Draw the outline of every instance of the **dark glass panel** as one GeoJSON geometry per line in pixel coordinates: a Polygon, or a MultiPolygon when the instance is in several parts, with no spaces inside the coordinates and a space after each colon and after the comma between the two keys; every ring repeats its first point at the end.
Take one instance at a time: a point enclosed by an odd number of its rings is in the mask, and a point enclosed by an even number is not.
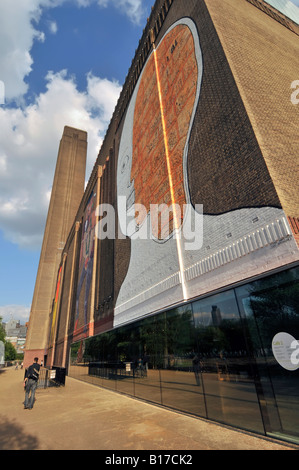
{"type": "Polygon", "coordinates": [[[84,355],[85,342],[83,340],[79,342],[71,345],[70,354],[70,363],[68,371],[68,375],[69,375],[79,380],[87,381],[89,380],[88,373],[88,361],[85,360],[84,355]]]}
{"type": "Polygon", "coordinates": [[[169,311],[161,315],[161,323],[164,332],[163,341],[163,355],[161,355],[160,367],[162,394],[162,404],[168,406],[201,416],[206,416],[203,392],[202,381],[196,342],[195,331],[191,304],[169,311]]]}
{"type": "Polygon", "coordinates": [[[160,364],[163,359],[164,341],[165,332],[164,330],[163,313],[155,316],[149,317],[139,322],[138,324],[140,343],[139,354],[134,364],[134,374],[135,396],[141,398],[157,403],[161,404],[160,364]]]}
{"type": "Polygon", "coordinates": [[[277,333],[284,332],[299,340],[299,310],[298,306],[299,290],[299,267],[245,285],[239,288],[205,298],[188,305],[144,319],[134,323],[71,345],[69,376],[164,405],[246,429],[270,434],[296,440],[299,433],[298,417],[299,405],[298,397],[299,369],[287,370],[275,359],[272,348],[272,340],[277,333]]]}
{"type": "MultiPolygon", "coordinates": [[[[285,436],[299,439],[299,399],[298,395],[299,383],[299,369],[289,370],[287,364],[279,363],[274,357],[272,345],[273,338],[279,333],[286,333],[292,336],[295,340],[299,340],[299,268],[294,268],[256,281],[236,289],[236,293],[241,313],[246,319],[248,327],[248,333],[258,370],[260,385],[260,393],[266,404],[263,410],[264,419],[267,432],[281,437],[285,436]]],[[[288,353],[289,366],[291,366],[291,357],[292,349],[288,353]]]]}
{"type": "Polygon", "coordinates": [[[264,431],[254,381],[251,361],[248,353],[242,324],[233,289],[193,303],[193,310],[199,350],[201,367],[208,417],[212,419],[243,428],[260,432],[264,431]]]}

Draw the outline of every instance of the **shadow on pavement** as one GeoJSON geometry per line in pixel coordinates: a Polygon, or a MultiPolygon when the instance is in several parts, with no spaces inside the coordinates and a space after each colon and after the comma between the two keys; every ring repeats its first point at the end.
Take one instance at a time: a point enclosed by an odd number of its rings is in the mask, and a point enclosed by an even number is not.
{"type": "Polygon", "coordinates": [[[38,439],[35,437],[25,433],[21,426],[13,421],[10,421],[0,416],[0,450],[37,450],[39,447],[38,439]]]}

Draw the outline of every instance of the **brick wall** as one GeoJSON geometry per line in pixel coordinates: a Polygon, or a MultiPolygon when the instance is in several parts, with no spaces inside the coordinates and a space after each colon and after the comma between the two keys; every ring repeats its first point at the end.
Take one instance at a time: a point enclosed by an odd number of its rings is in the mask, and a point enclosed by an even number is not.
{"type": "Polygon", "coordinates": [[[213,21],[248,115],[270,175],[285,213],[290,217],[299,217],[299,193],[298,189],[299,173],[298,157],[299,153],[298,122],[298,106],[291,103],[291,83],[298,78],[299,62],[299,36],[245,0],[205,0],[213,21]]]}
{"type": "MultiPolygon", "coordinates": [[[[103,165],[100,201],[117,206],[117,170],[130,153],[122,143],[123,136],[131,129],[126,139],[132,146],[132,171],[129,182],[135,184],[135,201],[147,206],[153,202],[169,202],[169,177],[165,162],[165,145],[156,72],[150,37],[155,43],[165,117],[166,140],[171,157],[176,202],[182,204],[188,195],[193,204],[203,204],[204,218],[204,244],[196,253],[184,253],[184,266],[190,298],[298,260],[298,251],[291,233],[298,242],[298,141],[296,123],[297,109],[290,101],[290,84],[297,76],[299,51],[297,35],[246,0],[157,0],[137,51],[77,215],[77,220],[82,220],[88,199],[94,187],[97,165],[103,165]],[[199,97],[194,114],[187,148],[184,144],[194,99],[192,78],[195,74],[194,49],[190,37],[185,39],[184,47],[178,46],[187,29],[182,26],[169,30],[182,17],[191,19],[198,35],[203,65],[199,97]],[[179,107],[186,109],[186,115],[178,112],[179,107]],[[138,92],[134,92],[141,74],[138,92]],[[288,216],[291,232],[283,213],[288,216]],[[185,162],[187,171],[185,176],[182,166],[185,162]]],[[[116,240],[100,241],[96,261],[96,290],[94,299],[89,299],[88,310],[94,301],[95,334],[114,327],[114,313],[120,311],[125,322],[168,306],[173,302],[182,300],[175,243],[169,242],[155,246],[150,243],[136,246],[128,237],[120,239],[116,230],[116,240]]],[[[73,340],[80,339],[84,324],[84,296],[80,295],[78,328],[73,340]]],[[[76,312],[73,306],[70,327],[71,335],[75,322],[76,312]]],[[[59,358],[62,353],[58,347],[57,352],[59,358]]]]}
{"type": "Polygon", "coordinates": [[[288,220],[293,233],[295,239],[299,247],[299,218],[293,217],[288,217],[288,220]]]}

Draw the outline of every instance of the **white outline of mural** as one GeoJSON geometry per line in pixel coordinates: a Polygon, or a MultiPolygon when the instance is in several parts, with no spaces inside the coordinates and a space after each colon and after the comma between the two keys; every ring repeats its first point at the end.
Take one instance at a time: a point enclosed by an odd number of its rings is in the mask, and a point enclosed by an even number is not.
{"type": "MultiPolygon", "coordinates": [[[[264,271],[264,265],[276,267],[276,257],[283,257],[287,263],[297,257],[297,247],[284,213],[281,208],[265,206],[236,209],[217,215],[201,214],[203,232],[202,236],[203,244],[199,250],[187,250],[185,246],[183,272],[188,296],[187,300],[207,292],[213,285],[215,289],[244,278],[264,271]],[[270,252],[275,248],[275,254],[270,252]]],[[[182,275],[178,268],[177,252],[172,235],[165,240],[148,238],[145,242],[140,236],[135,240],[131,237],[131,254],[126,274],[119,291],[115,305],[114,326],[118,326],[183,301],[181,290],[182,275]]],[[[135,196],[134,183],[131,179],[132,132],[135,103],[142,75],[141,74],[132,95],[126,114],[121,137],[117,170],[117,196],[126,196],[126,206],[120,209],[133,218],[135,196]]],[[[196,110],[201,102],[196,99],[183,157],[184,186],[187,205],[195,212],[194,208],[190,203],[187,164],[189,139],[196,110]]],[[[183,24],[189,26],[194,38],[196,53],[200,55],[202,68],[203,61],[199,37],[196,25],[190,18],[182,18],[169,28],[157,46],[176,25],[183,24]]],[[[142,228],[135,223],[136,231],[142,228]]],[[[200,95],[201,79],[197,97],[200,95]]],[[[118,206],[118,215],[120,218],[120,210],[118,206]]],[[[152,216],[149,210],[147,217],[152,216]]]]}
{"type": "MultiPolygon", "coordinates": [[[[177,233],[173,230],[166,238],[156,237],[150,232],[150,236],[145,232],[153,227],[152,218],[155,214],[151,210],[147,210],[147,217],[139,225],[134,221],[135,209],[135,197],[134,180],[131,182],[131,177],[134,113],[136,100],[143,74],[142,72],[134,90],[127,112],[121,136],[117,174],[117,203],[121,201],[120,197],[124,196],[126,205],[118,206],[118,218],[125,220],[128,216],[132,222],[129,227],[124,223],[125,229],[129,228],[129,234],[125,231],[125,235],[129,235],[131,240],[131,254],[127,274],[122,284],[117,300],[115,314],[117,318],[119,306],[123,311],[132,301],[135,305],[143,302],[142,297],[152,295],[152,291],[157,285],[159,292],[163,293],[163,299],[158,302],[161,307],[170,302],[178,301],[189,296],[185,288],[184,275],[185,267],[180,265],[177,247],[177,233]]],[[[183,184],[186,201],[181,233],[181,245],[190,253],[196,252],[201,248],[203,241],[203,223],[202,204],[198,204],[196,208],[191,204],[189,190],[187,166],[188,145],[200,94],[203,70],[202,55],[197,28],[193,20],[189,18],[181,18],[168,29],[156,48],[157,50],[165,37],[177,26],[182,25],[188,27],[194,39],[194,51],[197,64],[198,74],[194,103],[190,117],[189,124],[182,156],[183,174],[183,184]],[[193,235],[196,227],[198,232],[195,239],[193,235]],[[192,241],[195,242],[192,248],[192,241]]],[[[148,58],[144,68],[152,56],[153,52],[148,58]]],[[[130,315],[128,311],[127,320],[130,315]]],[[[151,309],[155,308],[153,304],[151,309]]]]}

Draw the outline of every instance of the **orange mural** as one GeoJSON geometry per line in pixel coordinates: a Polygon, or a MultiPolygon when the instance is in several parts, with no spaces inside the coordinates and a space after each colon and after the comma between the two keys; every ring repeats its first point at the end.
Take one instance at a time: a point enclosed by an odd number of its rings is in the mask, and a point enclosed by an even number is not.
{"type": "MultiPolygon", "coordinates": [[[[178,204],[181,208],[180,214],[183,218],[183,206],[186,202],[183,169],[183,157],[191,118],[196,95],[198,72],[193,36],[189,28],[182,24],[175,27],[167,34],[149,59],[143,72],[137,96],[134,114],[133,137],[133,152],[131,178],[134,182],[135,196],[135,204],[142,204],[149,213],[150,204],[166,204],[169,208],[170,204],[178,204]]],[[[163,239],[163,227],[156,223],[152,227],[152,233],[156,238],[163,239]]],[[[145,214],[139,214],[136,218],[137,224],[142,224],[145,214]]],[[[173,228],[173,213],[169,222],[170,234],[173,228]]]]}

